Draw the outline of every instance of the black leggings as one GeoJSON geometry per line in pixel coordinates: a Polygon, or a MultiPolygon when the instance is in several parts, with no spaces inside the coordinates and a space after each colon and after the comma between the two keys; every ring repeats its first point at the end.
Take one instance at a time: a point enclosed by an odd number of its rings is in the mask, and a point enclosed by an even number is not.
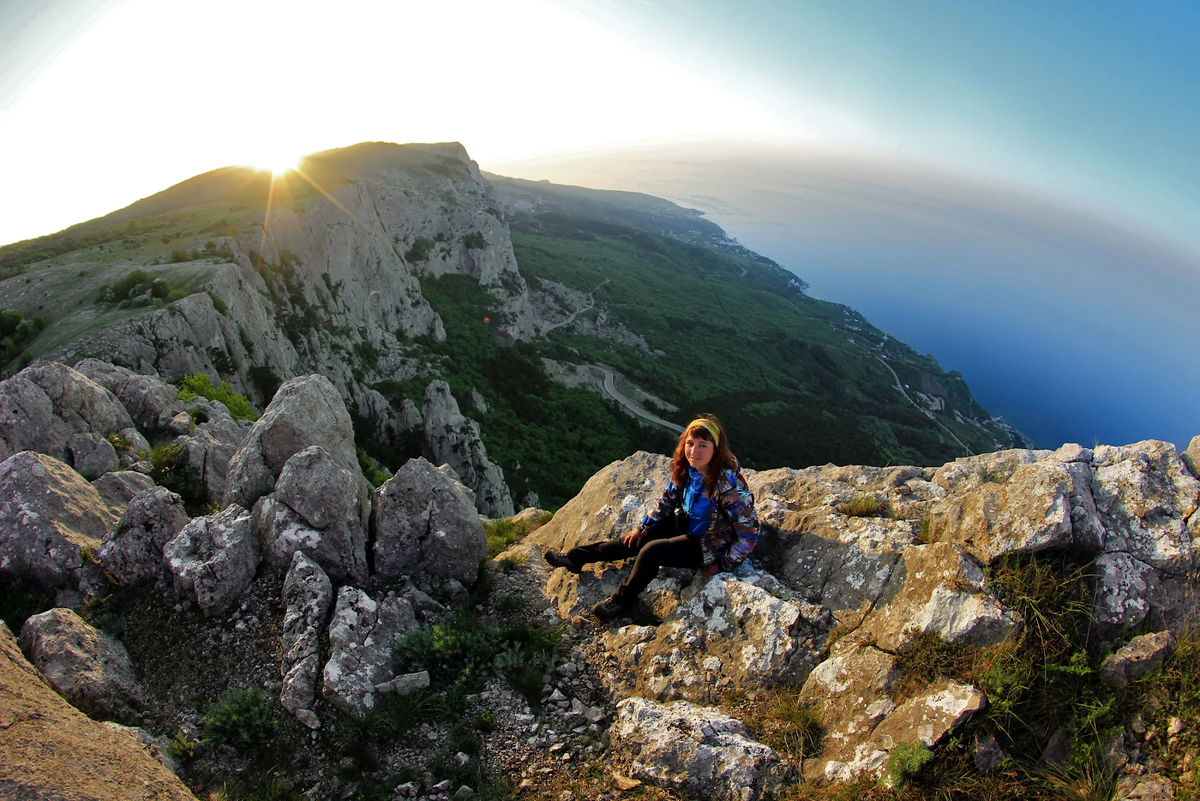
{"type": "Polygon", "coordinates": [[[640,545],[628,546],[620,539],[573,548],[565,555],[576,565],[581,567],[589,563],[605,561],[616,561],[636,557],[631,573],[613,595],[613,599],[621,606],[628,606],[635,602],[638,595],[657,575],[660,567],[664,566],[700,569],[703,565],[703,553],[699,538],[677,533],[674,518],[668,518],[653,525],[647,530],[640,545]]]}

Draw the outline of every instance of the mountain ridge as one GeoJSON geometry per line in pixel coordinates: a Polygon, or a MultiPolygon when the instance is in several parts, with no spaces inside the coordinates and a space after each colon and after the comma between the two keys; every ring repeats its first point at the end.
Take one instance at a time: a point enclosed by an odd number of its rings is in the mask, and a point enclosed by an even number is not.
{"type": "Polygon", "coordinates": [[[698,212],[638,193],[609,193],[484,176],[459,143],[423,145],[362,144],[311,155],[297,171],[275,179],[241,168],[225,168],[194,177],[115,212],[50,236],[0,248],[9,275],[0,284],[0,305],[48,320],[23,358],[41,356],[70,363],[89,356],[174,380],[200,371],[248,395],[261,409],[280,380],[314,371],[329,376],[360,424],[363,446],[392,469],[419,451],[413,413],[431,380],[444,379],[459,402],[471,396],[480,434],[517,497],[538,492],[561,502],[600,466],[635,448],[663,449],[665,436],[622,421],[615,405],[594,407],[573,389],[552,390],[542,359],[575,365],[602,364],[676,410],[668,418],[711,409],[726,418],[748,464],[796,466],[820,461],[931,462],[959,452],[1025,444],[1019,433],[991,420],[958,377],[879,332],[852,310],[807,297],[801,280],[769,259],[744,249],[698,212]],[[712,299],[708,326],[730,355],[707,388],[673,365],[694,357],[695,323],[666,303],[671,291],[712,299]],[[570,482],[549,485],[555,461],[585,446],[570,430],[584,408],[594,438],[607,443],[572,469],[570,482]],[[137,269],[165,282],[156,290],[146,281],[96,303],[137,269]],[[902,397],[901,378],[925,398],[912,407],[902,397]],[[665,301],[656,308],[639,290],[653,285],[665,301]],[[778,448],[779,431],[801,445],[778,448]],[[555,420],[537,430],[538,416],[555,420]],[[753,376],[745,387],[731,377],[753,376]]]}

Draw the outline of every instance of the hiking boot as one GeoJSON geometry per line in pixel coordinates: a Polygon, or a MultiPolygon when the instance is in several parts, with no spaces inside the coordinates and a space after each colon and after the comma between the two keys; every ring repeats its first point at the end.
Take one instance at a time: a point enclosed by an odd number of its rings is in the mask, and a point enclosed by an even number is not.
{"type": "Polygon", "coordinates": [[[600,602],[593,607],[592,611],[601,621],[606,622],[610,621],[622,614],[625,610],[625,606],[621,604],[614,598],[610,597],[600,602]]]}
{"type": "Polygon", "coordinates": [[[553,567],[557,568],[561,567],[566,569],[575,574],[581,573],[581,567],[577,566],[569,559],[565,553],[555,550],[550,550],[543,554],[544,561],[553,567]]]}

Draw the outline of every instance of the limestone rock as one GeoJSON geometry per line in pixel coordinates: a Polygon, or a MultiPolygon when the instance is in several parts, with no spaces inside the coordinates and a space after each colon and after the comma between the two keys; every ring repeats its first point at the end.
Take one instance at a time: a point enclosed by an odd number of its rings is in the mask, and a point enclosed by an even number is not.
{"type": "Polygon", "coordinates": [[[945,641],[981,646],[1000,643],[1020,621],[1014,613],[1003,608],[997,599],[986,589],[983,570],[975,560],[959,546],[948,543],[934,543],[929,545],[909,546],[903,550],[900,568],[889,577],[902,585],[883,602],[876,604],[851,636],[861,642],[875,641],[883,650],[894,652],[907,642],[914,632],[935,632],[945,641]]]}
{"type": "Polygon", "coordinates": [[[1194,609],[1190,576],[1200,561],[1196,510],[1200,504],[1200,482],[1192,476],[1169,442],[1147,441],[1119,448],[1102,446],[1095,450],[1093,492],[1107,533],[1104,555],[1097,561],[1096,618],[1100,623],[1117,628],[1135,626],[1153,612],[1168,627],[1186,622],[1194,609]]]}
{"type": "Polygon", "coordinates": [[[113,517],[118,518],[123,515],[130,501],[139,493],[154,487],[154,482],[148,475],[132,470],[121,470],[104,474],[90,483],[95,489],[113,517]]]}
{"type": "Polygon", "coordinates": [[[1030,553],[1071,545],[1098,550],[1101,544],[1095,531],[1095,521],[1080,518],[1080,535],[1074,534],[1072,496],[1082,499],[1090,495],[1090,474],[1086,468],[1072,467],[1044,452],[1030,451],[1005,451],[960,459],[936,470],[934,480],[952,495],[937,505],[931,517],[931,537],[936,541],[959,543],[983,563],[989,564],[1010,553],[1030,553]]]}
{"type": "Polygon", "coordinates": [[[1132,639],[1128,644],[1106,658],[1100,668],[1101,681],[1110,686],[1125,686],[1159,669],[1165,661],[1175,650],[1176,642],[1170,631],[1162,631],[1153,634],[1141,635],[1132,639]]]}
{"type": "Polygon", "coordinates": [[[394,405],[377,390],[369,389],[356,396],[358,416],[367,422],[381,445],[398,449],[405,445],[408,438],[422,436],[423,419],[420,411],[410,398],[402,398],[394,405]]]}
{"type": "Polygon", "coordinates": [[[219,513],[191,520],[164,548],[163,554],[177,590],[196,602],[206,615],[220,614],[231,608],[253,579],[260,561],[259,547],[253,533],[250,512],[234,504],[219,513]]]}
{"type": "Polygon", "coordinates": [[[112,393],[122,404],[138,429],[149,432],[164,429],[171,418],[183,410],[183,404],[177,400],[178,391],[176,387],[164,381],[156,375],[143,375],[132,370],[95,359],[85,359],[75,364],[75,369],[112,393]]]}
{"type": "Polygon", "coordinates": [[[129,655],[121,643],[92,627],[70,609],[57,608],[29,617],[22,628],[18,643],[52,688],[79,710],[93,717],[128,717],[145,701],[145,692],[138,681],[129,655]]]}
{"type": "Polygon", "coordinates": [[[631,676],[632,684],[616,678],[615,695],[635,694],[661,701],[683,698],[695,702],[715,702],[720,693],[731,691],[743,693],[783,681],[801,681],[820,659],[821,644],[832,623],[828,610],[779,598],[752,582],[724,574],[709,580],[657,627],[626,626],[604,636],[606,647],[623,669],[617,676],[631,676]]]}
{"type": "Polygon", "coordinates": [[[124,733],[115,731],[81,714],[42,681],[36,669],[23,656],[11,631],[0,621],[0,753],[0,787],[7,799],[72,799],[76,801],[197,801],[183,783],[124,733]]]}
{"type": "Polygon", "coordinates": [[[607,465],[589,479],[579,493],[560,509],[550,522],[528,535],[522,542],[539,546],[544,550],[553,549],[566,551],[575,546],[600,542],[628,533],[655,504],[669,481],[667,457],[640,451],[626,458],[607,465]]]}
{"type": "Polygon", "coordinates": [[[163,575],[165,569],[163,555],[164,547],[179,534],[189,521],[180,496],[162,487],[154,487],[140,493],[130,501],[115,529],[106,535],[98,554],[101,563],[122,585],[131,586],[144,582],[153,582],[163,575]]]}
{"type": "Polygon", "coordinates": [[[371,523],[374,536],[374,568],[377,576],[385,580],[418,573],[442,580],[454,579],[467,586],[476,580],[479,564],[486,554],[486,538],[477,514],[457,484],[422,458],[410,460],[373,493],[371,523]]]}
{"type": "Polygon", "coordinates": [[[430,677],[427,671],[419,671],[398,676],[390,681],[375,686],[376,693],[380,695],[393,694],[404,696],[430,687],[430,677]]]}
{"type": "Polygon", "coordinates": [[[889,693],[891,684],[897,675],[894,656],[870,646],[847,648],[818,665],[809,675],[802,688],[802,697],[814,704],[814,711],[827,726],[820,758],[806,760],[804,770],[806,777],[836,780],[848,780],[862,773],[878,773],[886,763],[887,751],[870,740],[870,735],[878,723],[896,709],[889,693]]]}
{"type": "Polygon", "coordinates": [[[898,705],[890,698],[889,689],[895,676],[894,657],[871,646],[843,645],[840,641],[832,656],[811,672],[802,690],[802,696],[813,702],[820,718],[828,724],[820,756],[806,761],[804,771],[807,777],[848,782],[864,774],[878,775],[886,764],[889,751],[898,744],[920,742],[931,748],[986,705],[986,699],[978,689],[942,678],[920,693],[898,705]]]}
{"type": "Polygon", "coordinates": [[[496,518],[511,516],[515,513],[510,492],[504,481],[503,471],[489,459],[480,437],[478,424],[462,415],[445,381],[432,381],[426,390],[423,409],[425,442],[434,463],[448,463],[462,479],[463,483],[474,491],[479,512],[489,517],[496,518]]]}
{"type": "Polygon", "coordinates": [[[360,475],[350,418],[342,399],[328,379],[318,374],[290,379],[280,387],[264,414],[251,428],[229,464],[223,505],[237,504],[250,508],[258,498],[271,492],[279,475],[288,459],[313,444],[323,447],[337,465],[355,475],[360,475]]]}
{"type": "Polygon", "coordinates": [[[69,462],[75,470],[90,481],[104,474],[117,470],[120,464],[114,448],[105,438],[95,433],[75,433],[67,440],[67,453],[69,462]]]}
{"type": "Polygon", "coordinates": [[[264,545],[264,557],[270,565],[281,566],[291,563],[292,555],[300,549],[321,566],[333,581],[362,583],[367,578],[366,533],[369,521],[371,486],[360,474],[352,474],[337,465],[321,446],[310,446],[293,456],[285,465],[276,484],[274,495],[261,499],[255,507],[255,529],[264,545]]]}
{"type": "Polygon", "coordinates": [[[332,584],[320,565],[305,556],[303,552],[297,551],[293,556],[283,587],[283,602],[286,610],[283,623],[282,664],[283,685],[280,700],[285,709],[294,715],[299,711],[311,709],[317,679],[320,669],[318,648],[320,635],[325,626],[333,600],[332,584]]]}
{"type": "Polygon", "coordinates": [[[640,698],[628,698],[617,704],[617,719],[612,730],[615,749],[633,760],[630,772],[633,777],[699,798],[726,801],[746,801],[774,797],[789,777],[787,766],[772,749],[754,740],[742,723],[715,710],[681,701],[666,705],[640,698]]]}
{"type": "Polygon", "coordinates": [[[888,715],[874,730],[872,737],[885,751],[902,742],[920,742],[931,748],[937,744],[949,733],[959,728],[972,715],[986,706],[986,697],[975,688],[946,679],[939,679],[915,697],[907,699],[888,715]]]}
{"type": "Polygon", "coordinates": [[[82,578],[83,560],[80,549],[97,550],[108,528],[116,520],[93,487],[71,468],[51,456],[24,450],[0,463],[0,574],[27,574],[38,586],[49,589],[78,589],[82,578]]]}
{"type": "Polygon", "coordinates": [[[407,600],[390,596],[377,603],[364,591],[351,587],[342,587],[338,593],[336,607],[329,625],[330,657],[323,670],[323,697],[343,712],[373,708],[376,701],[376,686],[394,678],[391,649],[397,636],[416,627],[417,623],[411,606],[407,600]]]}
{"type": "Polygon", "coordinates": [[[0,384],[0,441],[4,442],[9,453],[32,450],[66,461],[69,457],[68,442],[74,433],[92,433],[105,436],[133,425],[129,415],[113,394],[82,374],[63,364],[38,360],[0,384]]]}
{"type": "Polygon", "coordinates": [[[1181,459],[1191,472],[1194,477],[1200,479],[1200,434],[1193,438],[1184,452],[1180,454],[1181,459]]]}

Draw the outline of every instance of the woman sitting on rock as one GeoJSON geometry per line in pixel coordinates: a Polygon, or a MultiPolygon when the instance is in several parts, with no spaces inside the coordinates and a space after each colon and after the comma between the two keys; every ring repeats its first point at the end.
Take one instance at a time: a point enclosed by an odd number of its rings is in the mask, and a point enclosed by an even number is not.
{"type": "Polygon", "coordinates": [[[588,563],[636,558],[632,572],[613,595],[593,607],[594,614],[605,622],[618,616],[634,603],[639,593],[656,577],[661,566],[682,567],[700,570],[706,579],[719,572],[733,570],[754,549],[760,528],[753,504],[754,499],[729,448],[728,438],[720,422],[712,415],[704,415],[690,423],[678,440],[671,463],[671,479],[653,511],[646,515],[637,527],[620,539],[575,547],[565,553],[553,550],[544,553],[545,562],[555,567],[564,567],[577,574],[588,563]]]}

